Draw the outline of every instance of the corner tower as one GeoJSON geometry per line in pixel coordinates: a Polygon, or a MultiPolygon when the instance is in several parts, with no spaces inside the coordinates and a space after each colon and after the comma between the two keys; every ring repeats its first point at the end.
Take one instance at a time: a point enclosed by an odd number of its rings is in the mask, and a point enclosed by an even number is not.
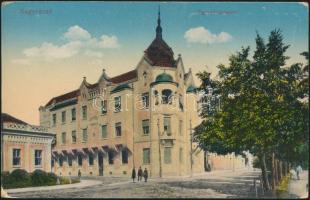
{"type": "Polygon", "coordinates": [[[145,56],[150,60],[152,65],[154,66],[167,67],[176,67],[176,62],[174,58],[174,54],[172,50],[163,39],[162,36],[162,31],[160,15],[160,10],[159,8],[158,15],[156,31],[156,37],[145,51],[145,56]]]}

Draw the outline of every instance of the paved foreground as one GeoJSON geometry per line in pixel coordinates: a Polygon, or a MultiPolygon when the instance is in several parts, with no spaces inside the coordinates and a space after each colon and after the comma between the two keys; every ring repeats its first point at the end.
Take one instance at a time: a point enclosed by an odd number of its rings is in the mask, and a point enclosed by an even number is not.
{"type": "Polygon", "coordinates": [[[260,176],[260,171],[252,171],[245,170],[236,172],[228,171],[218,171],[205,173],[194,177],[175,178],[149,179],[148,183],[142,182],[131,183],[133,182],[129,179],[122,178],[92,177],[91,179],[99,180],[102,182],[100,185],[88,186],[84,188],[70,188],[57,190],[29,192],[13,193],[9,193],[10,196],[15,197],[20,197],[29,198],[33,197],[48,198],[82,198],[80,197],[89,198],[141,198],[145,197],[154,198],[229,198],[243,198],[254,197],[251,188],[253,184],[253,178],[260,176]]]}

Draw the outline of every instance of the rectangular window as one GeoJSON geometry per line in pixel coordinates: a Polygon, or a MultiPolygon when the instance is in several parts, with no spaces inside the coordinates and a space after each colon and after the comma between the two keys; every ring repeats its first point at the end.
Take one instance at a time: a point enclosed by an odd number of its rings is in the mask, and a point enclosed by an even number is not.
{"type": "Polygon", "coordinates": [[[87,106],[82,106],[82,119],[85,119],[83,120],[87,119],[87,106]]]}
{"type": "Polygon", "coordinates": [[[41,166],[42,160],[42,150],[35,150],[35,166],[41,166]]]}
{"type": "Polygon", "coordinates": [[[72,164],[72,157],[70,156],[68,156],[68,164],[71,168],[72,164]]]}
{"type": "Polygon", "coordinates": [[[122,162],[123,164],[127,164],[128,162],[128,151],[125,149],[124,149],[121,151],[122,155],[122,162]]]}
{"type": "Polygon", "coordinates": [[[64,144],[66,143],[66,132],[63,132],[62,135],[62,141],[61,139],[63,145],[64,144]]]}
{"type": "Polygon", "coordinates": [[[93,154],[89,153],[91,154],[88,154],[88,159],[90,167],[92,165],[94,165],[94,158],[93,154]]]}
{"type": "Polygon", "coordinates": [[[75,129],[73,132],[72,130],[72,143],[76,143],[77,138],[75,129]]]}
{"type": "Polygon", "coordinates": [[[13,166],[19,166],[20,164],[20,151],[22,150],[18,149],[13,149],[13,166]]]}
{"type": "Polygon", "coordinates": [[[75,121],[76,119],[76,109],[74,108],[72,109],[71,110],[71,117],[72,121],[75,121]]]}
{"type": "Polygon", "coordinates": [[[115,112],[120,112],[121,110],[121,98],[119,95],[118,97],[114,97],[114,102],[115,104],[114,103],[115,112]]]}
{"type": "Polygon", "coordinates": [[[51,166],[53,169],[54,165],[54,159],[51,159],[51,166]]]}
{"type": "Polygon", "coordinates": [[[101,128],[102,138],[107,138],[107,125],[102,125],[101,128]]]}
{"type": "Polygon", "coordinates": [[[121,136],[121,130],[122,132],[121,127],[121,122],[119,122],[115,124],[115,133],[117,137],[120,136],[121,136]]]}
{"type": "Polygon", "coordinates": [[[183,148],[180,148],[179,151],[179,162],[182,163],[183,163],[183,148]]]}
{"type": "Polygon", "coordinates": [[[143,151],[143,164],[150,164],[150,148],[144,148],[143,151]]]}
{"type": "Polygon", "coordinates": [[[148,120],[143,120],[142,123],[143,134],[146,135],[150,134],[149,133],[149,120],[147,119],[148,120]]]}
{"type": "Polygon", "coordinates": [[[149,107],[149,93],[143,93],[142,96],[143,108],[146,109],[149,107]]]}
{"type": "Polygon", "coordinates": [[[183,135],[183,121],[181,120],[179,120],[179,134],[182,135],[183,135]]]}
{"type": "Polygon", "coordinates": [[[101,114],[106,114],[107,112],[107,100],[103,100],[105,101],[101,101],[101,114]]]}
{"type": "Polygon", "coordinates": [[[65,123],[66,121],[66,111],[63,111],[62,114],[62,123],[65,123]]]}
{"type": "Polygon", "coordinates": [[[171,147],[165,147],[164,150],[164,163],[166,164],[170,164],[171,162],[171,147]]]}
{"type": "Polygon", "coordinates": [[[59,166],[62,167],[63,165],[63,157],[61,155],[59,158],[59,166]]]}
{"type": "Polygon", "coordinates": [[[171,135],[171,118],[169,117],[164,117],[164,131],[168,134],[166,135],[171,135]]]}
{"type": "Polygon", "coordinates": [[[83,135],[82,134],[83,142],[85,142],[87,141],[88,134],[87,136],[87,129],[83,129],[82,133],[83,135]]]}
{"type": "Polygon", "coordinates": [[[78,165],[81,166],[82,166],[83,160],[81,153],[80,155],[79,153],[77,157],[78,159],[78,165]]]}
{"type": "Polygon", "coordinates": [[[114,155],[112,151],[108,151],[108,157],[109,163],[110,165],[114,164],[114,155]]]}
{"type": "Polygon", "coordinates": [[[56,113],[54,113],[53,116],[53,126],[57,125],[56,124],[56,113]]]}

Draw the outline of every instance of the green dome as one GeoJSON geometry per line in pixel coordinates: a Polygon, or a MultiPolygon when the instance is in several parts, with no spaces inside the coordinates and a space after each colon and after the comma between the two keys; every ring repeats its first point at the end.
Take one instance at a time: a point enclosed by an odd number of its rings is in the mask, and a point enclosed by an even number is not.
{"type": "Polygon", "coordinates": [[[188,93],[192,93],[196,91],[196,87],[195,87],[191,85],[191,86],[188,87],[186,91],[188,93]]]}
{"type": "Polygon", "coordinates": [[[119,92],[120,91],[126,89],[133,89],[127,84],[122,84],[120,85],[119,85],[112,90],[111,93],[119,92]]]}
{"type": "Polygon", "coordinates": [[[156,77],[156,81],[154,82],[173,82],[173,80],[172,76],[168,75],[170,74],[163,73],[161,74],[156,77]]]}

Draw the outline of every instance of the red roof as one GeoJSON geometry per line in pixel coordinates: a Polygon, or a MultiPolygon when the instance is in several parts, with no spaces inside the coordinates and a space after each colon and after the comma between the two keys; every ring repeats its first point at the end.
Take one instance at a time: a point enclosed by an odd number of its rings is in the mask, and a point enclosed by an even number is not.
{"type": "MultiPolygon", "coordinates": [[[[128,72],[114,77],[108,80],[114,83],[119,83],[127,81],[132,79],[137,78],[137,71],[135,70],[133,70],[128,72]]],[[[79,89],[78,89],[62,95],[53,98],[44,106],[48,106],[51,105],[54,100],[56,104],[57,103],[76,97],[79,96],[79,89]]],[[[97,88],[99,84],[97,83],[93,84],[87,84],[87,87],[91,89],[97,88]]]]}
{"type": "Polygon", "coordinates": [[[25,122],[10,115],[5,113],[2,113],[1,115],[2,123],[7,122],[11,122],[19,124],[27,125],[28,123],[25,122]]]}
{"type": "Polygon", "coordinates": [[[79,89],[77,90],[75,90],[65,94],[52,98],[45,106],[48,106],[52,104],[54,100],[55,102],[56,103],[61,102],[66,100],[69,99],[79,96],[79,89]]]}
{"type": "Polygon", "coordinates": [[[119,83],[127,81],[132,79],[137,78],[137,71],[135,70],[131,70],[133,71],[130,71],[126,73],[119,75],[109,79],[109,81],[113,82],[114,83],[119,83]]]}
{"type": "Polygon", "coordinates": [[[145,54],[147,57],[152,63],[155,66],[172,67],[176,67],[175,62],[173,55],[174,54],[172,50],[161,37],[156,37],[152,42],[149,47],[145,50],[145,54]]]}

